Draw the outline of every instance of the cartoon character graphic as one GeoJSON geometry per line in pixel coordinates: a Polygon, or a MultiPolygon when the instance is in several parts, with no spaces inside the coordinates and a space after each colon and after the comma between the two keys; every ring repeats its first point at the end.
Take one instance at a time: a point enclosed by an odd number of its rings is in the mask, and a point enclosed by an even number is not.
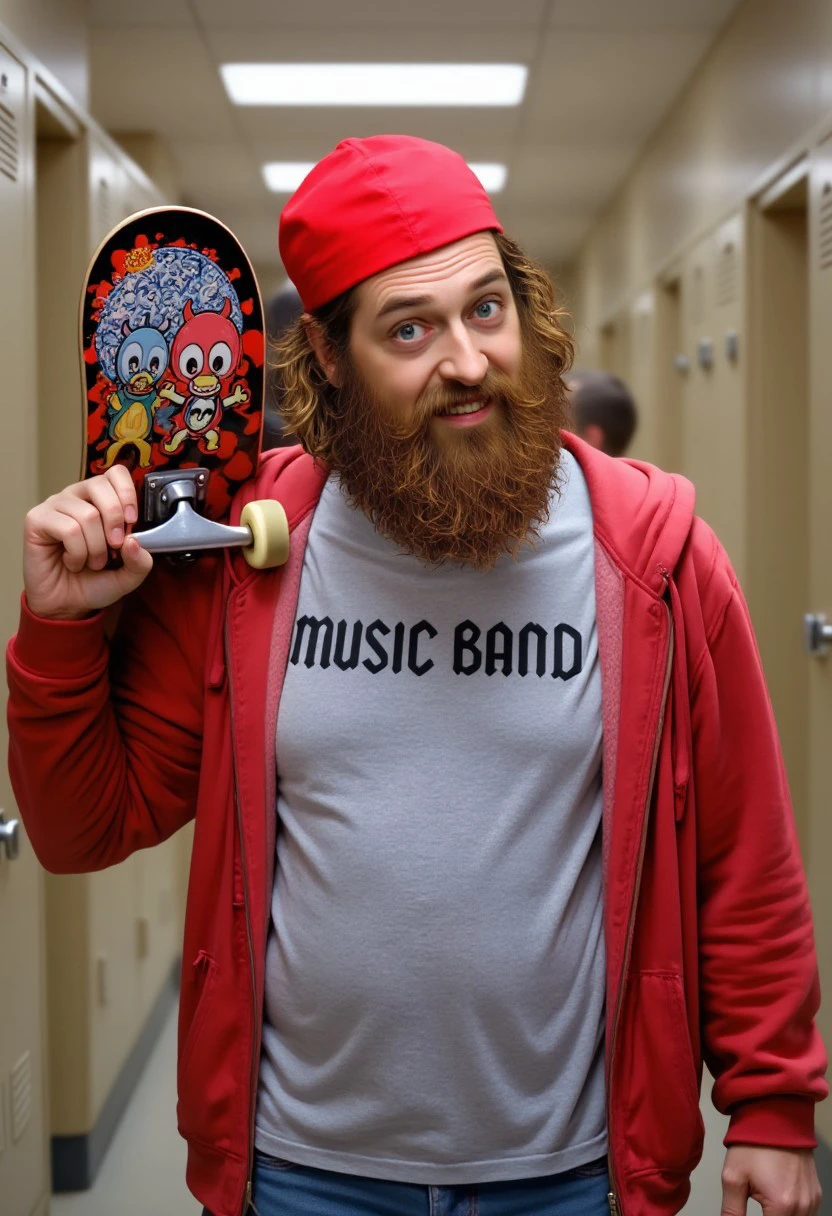
{"type": "Polygon", "coordinates": [[[104,462],[104,469],[110,468],[125,445],[132,445],[138,450],[140,467],[147,468],[151,462],[151,447],[148,440],[152,432],[154,415],[162,396],[167,396],[170,390],[163,389],[157,394],[157,387],[168,366],[168,348],[164,334],[168,327],[167,320],[158,329],[147,324],[148,317],[144,324],[133,330],[127,320],[122,327],[123,338],[116,355],[116,380],[118,387],[109,397],[107,412],[109,445],[104,462]]]}
{"type": "Polygon", "coordinates": [[[219,427],[224,410],[248,401],[248,394],[239,383],[232,393],[222,397],[222,384],[239,366],[241,350],[240,334],[230,318],[232,308],[230,299],[226,299],[221,312],[212,311],[194,312],[193,303],[188,299],[183,310],[183,322],[173,342],[170,365],[174,375],[187,382],[190,396],[186,398],[169,389],[165,393],[169,400],[183,406],[182,415],[183,424],[162,446],[166,454],[174,454],[188,438],[203,440],[207,451],[215,451],[219,444],[219,427]]]}

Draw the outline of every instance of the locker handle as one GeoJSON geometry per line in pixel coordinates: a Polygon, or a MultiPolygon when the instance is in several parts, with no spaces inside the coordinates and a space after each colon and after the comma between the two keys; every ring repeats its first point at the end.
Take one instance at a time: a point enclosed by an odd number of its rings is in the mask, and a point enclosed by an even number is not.
{"type": "Polygon", "coordinates": [[[15,860],[19,855],[20,842],[19,837],[19,820],[13,819],[7,822],[2,811],[0,811],[0,843],[5,849],[6,855],[9,860],[15,860]]]}
{"type": "Polygon", "coordinates": [[[825,656],[832,641],[832,628],[824,614],[805,614],[803,620],[803,631],[804,645],[807,653],[815,657],[821,657],[825,656]]]}

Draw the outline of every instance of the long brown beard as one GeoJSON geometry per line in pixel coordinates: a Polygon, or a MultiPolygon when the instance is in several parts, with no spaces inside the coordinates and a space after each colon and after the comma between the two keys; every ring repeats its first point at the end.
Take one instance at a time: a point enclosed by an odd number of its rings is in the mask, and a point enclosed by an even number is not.
{"type": "Polygon", "coordinates": [[[337,445],[334,465],[351,505],[364,511],[379,531],[405,551],[434,566],[450,561],[489,570],[503,553],[515,556],[525,543],[533,543],[548,515],[551,491],[556,488],[561,445],[560,430],[567,416],[566,394],[558,370],[543,352],[528,343],[518,380],[490,369],[475,395],[493,401],[492,416],[473,428],[448,428],[441,443],[433,437],[431,420],[436,413],[472,398],[472,388],[459,385],[427,390],[420,398],[410,419],[399,420],[384,403],[375,400],[352,364],[343,369],[343,382],[335,401],[337,445]]]}

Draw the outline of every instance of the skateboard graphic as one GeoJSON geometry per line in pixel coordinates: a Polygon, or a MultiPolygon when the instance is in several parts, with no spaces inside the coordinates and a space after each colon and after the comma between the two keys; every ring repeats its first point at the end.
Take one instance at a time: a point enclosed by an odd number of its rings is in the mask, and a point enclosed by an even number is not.
{"type": "Polygon", "coordinates": [[[288,527],[282,505],[271,499],[245,505],[238,528],[225,525],[234,493],[256,473],[262,440],[265,342],[262,301],[248,257],[229,229],[208,214],[181,206],[138,211],[113,230],[100,246],[90,264],[80,304],[80,344],[85,405],[83,478],[95,476],[120,463],[130,469],[139,497],[139,520],[133,533],[150,553],[183,554],[239,544],[248,563],[258,569],[283,565],[288,555],[288,527]]]}

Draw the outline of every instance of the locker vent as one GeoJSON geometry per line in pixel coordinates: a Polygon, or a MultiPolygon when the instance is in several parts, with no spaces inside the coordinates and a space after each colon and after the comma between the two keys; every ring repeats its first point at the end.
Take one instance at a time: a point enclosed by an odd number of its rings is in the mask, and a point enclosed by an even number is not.
{"type": "Polygon", "coordinates": [[[819,249],[820,269],[825,270],[832,267],[832,182],[826,182],[823,187],[819,209],[819,249]]]}
{"type": "Polygon", "coordinates": [[[716,303],[720,308],[735,302],[737,296],[738,276],[738,259],[736,247],[733,241],[729,241],[720,249],[716,269],[716,303]]]}
{"type": "Polygon", "coordinates": [[[19,140],[16,119],[14,113],[0,100],[0,173],[14,182],[17,182],[19,167],[19,140]]]}
{"type": "Polygon", "coordinates": [[[12,1142],[18,1142],[30,1120],[32,1109],[32,1082],[31,1053],[27,1051],[12,1068],[11,1073],[12,1125],[12,1142]]]}

